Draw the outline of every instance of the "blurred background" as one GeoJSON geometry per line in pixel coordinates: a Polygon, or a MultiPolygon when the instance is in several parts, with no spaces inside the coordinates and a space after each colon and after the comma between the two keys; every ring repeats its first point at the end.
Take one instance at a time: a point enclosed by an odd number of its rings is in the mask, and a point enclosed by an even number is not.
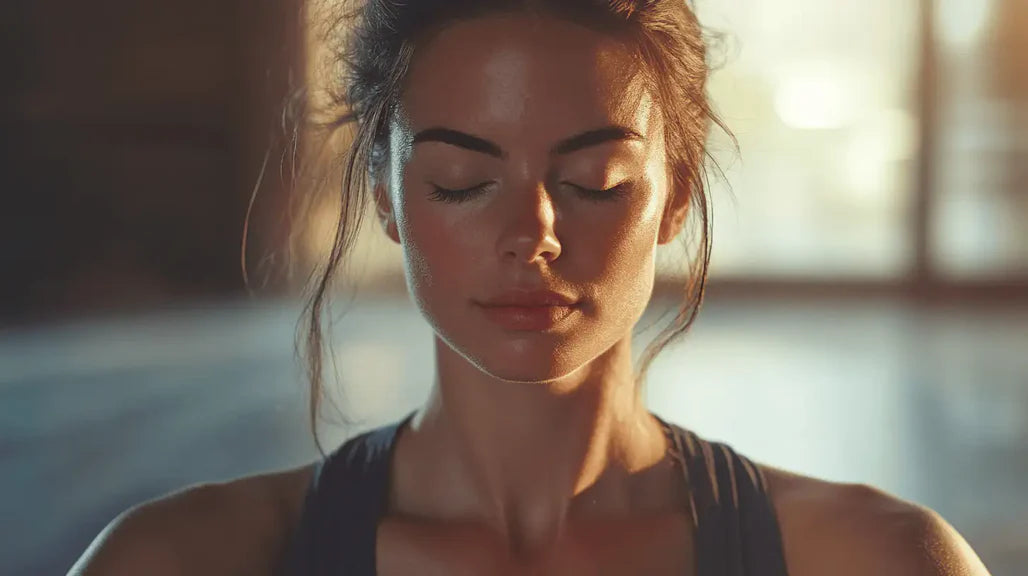
{"type": "MultiPolygon", "coordinates": [[[[740,141],[740,155],[717,133],[710,142],[726,173],[714,186],[715,217],[712,274],[707,303],[692,334],[657,359],[645,394],[653,410],[712,439],[725,440],[758,461],[833,480],[870,483],[937,510],[968,538],[995,575],[1028,575],[1028,130],[1028,3],[1024,0],[701,0],[698,11],[706,25],[729,33],[710,89],[716,104],[740,141]]],[[[282,171],[281,99],[304,75],[311,40],[300,33],[300,0],[217,2],[7,0],[0,5],[0,56],[8,80],[0,94],[0,487],[0,574],[63,574],[103,526],[126,507],[186,485],[301,464],[317,456],[307,425],[305,387],[292,348],[301,303],[291,282],[262,283],[260,272],[280,266],[289,200],[282,171]],[[266,152],[269,166],[253,206],[247,259],[256,293],[247,292],[240,268],[243,223],[266,152]]],[[[335,327],[334,355],[341,378],[335,396],[351,422],[326,429],[328,447],[363,429],[400,417],[421,403],[432,379],[431,330],[406,297],[398,248],[368,225],[350,270],[357,296],[335,327]]],[[[654,320],[671,305],[681,281],[681,252],[662,251],[658,285],[648,316],[654,320]]],[[[297,262],[311,262],[326,252],[333,206],[317,207],[302,234],[297,262]]],[[[639,351],[657,330],[639,330],[639,351]]]]}

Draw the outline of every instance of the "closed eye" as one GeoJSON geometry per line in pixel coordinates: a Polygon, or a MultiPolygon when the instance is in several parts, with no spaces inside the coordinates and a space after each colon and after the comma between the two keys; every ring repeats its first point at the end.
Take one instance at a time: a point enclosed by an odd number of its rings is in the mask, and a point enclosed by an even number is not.
{"type": "Polygon", "coordinates": [[[458,203],[466,201],[485,188],[493,182],[487,181],[467,188],[459,189],[449,189],[430,183],[434,190],[429,195],[429,199],[451,203],[458,203]]]}
{"type": "Polygon", "coordinates": [[[629,192],[629,182],[625,181],[607,189],[592,189],[576,185],[569,182],[565,183],[578,190],[581,196],[587,200],[598,201],[612,201],[624,196],[629,192]]]}
{"type": "MultiPolygon", "coordinates": [[[[453,203],[466,202],[494,182],[487,181],[467,188],[457,189],[445,188],[429,182],[433,189],[429,196],[431,200],[453,203]]],[[[628,194],[630,186],[629,182],[625,181],[607,189],[594,189],[581,186],[568,182],[563,182],[577,191],[581,197],[587,200],[596,202],[601,201],[613,201],[628,194]]]]}

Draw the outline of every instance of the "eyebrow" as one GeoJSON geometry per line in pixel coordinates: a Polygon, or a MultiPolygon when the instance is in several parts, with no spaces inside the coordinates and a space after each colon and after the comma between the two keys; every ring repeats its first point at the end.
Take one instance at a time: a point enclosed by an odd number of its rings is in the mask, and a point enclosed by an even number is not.
{"type": "MultiPolygon", "coordinates": [[[[586,131],[562,140],[553,146],[549,152],[550,156],[564,155],[586,148],[613,141],[639,141],[645,138],[637,132],[624,126],[611,125],[586,131]]],[[[507,157],[506,152],[496,144],[486,139],[453,129],[441,127],[432,127],[419,132],[413,137],[412,145],[423,142],[440,142],[482,153],[496,158],[503,159],[507,157]]]]}

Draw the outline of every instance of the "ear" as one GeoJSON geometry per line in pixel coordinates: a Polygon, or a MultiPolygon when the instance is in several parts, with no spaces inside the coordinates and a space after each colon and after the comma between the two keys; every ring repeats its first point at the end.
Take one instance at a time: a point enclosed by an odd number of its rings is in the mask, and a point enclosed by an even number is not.
{"type": "Polygon", "coordinates": [[[398,233],[394,214],[386,183],[381,180],[373,180],[372,187],[375,204],[376,214],[381,225],[387,236],[396,243],[400,245],[400,239],[398,233]]]}
{"type": "Polygon", "coordinates": [[[658,235],[658,245],[665,245],[674,240],[680,232],[688,215],[691,193],[691,189],[687,184],[670,187],[670,194],[663,215],[658,235]]]}

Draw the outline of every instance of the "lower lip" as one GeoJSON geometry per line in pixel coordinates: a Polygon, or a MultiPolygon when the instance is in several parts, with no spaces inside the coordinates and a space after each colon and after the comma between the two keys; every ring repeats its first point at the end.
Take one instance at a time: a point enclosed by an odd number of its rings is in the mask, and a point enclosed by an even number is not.
{"type": "Polygon", "coordinates": [[[511,306],[482,306],[486,317],[496,324],[506,329],[528,331],[543,331],[554,327],[570,315],[575,310],[575,304],[565,306],[543,306],[533,307],[511,306]]]}

